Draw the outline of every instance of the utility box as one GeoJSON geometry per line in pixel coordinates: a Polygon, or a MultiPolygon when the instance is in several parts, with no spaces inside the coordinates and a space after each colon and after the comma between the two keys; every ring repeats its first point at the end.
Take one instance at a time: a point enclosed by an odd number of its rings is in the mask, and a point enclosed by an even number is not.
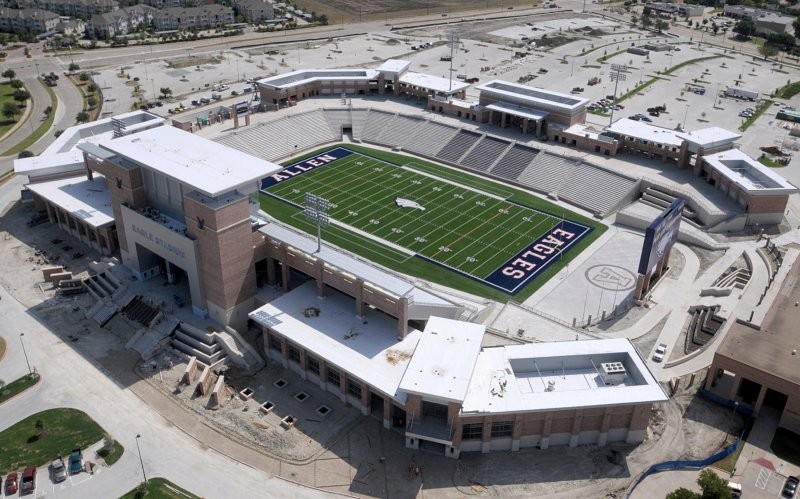
{"type": "Polygon", "coordinates": [[[610,362],[606,363],[601,363],[601,374],[603,381],[606,385],[618,385],[624,383],[627,375],[624,365],[620,362],[610,362]]]}

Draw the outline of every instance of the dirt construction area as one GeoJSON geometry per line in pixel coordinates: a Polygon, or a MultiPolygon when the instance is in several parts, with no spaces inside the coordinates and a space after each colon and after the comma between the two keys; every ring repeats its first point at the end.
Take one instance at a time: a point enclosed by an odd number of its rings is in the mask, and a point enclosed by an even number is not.
{"type": "MultiPolygon", "coordinates": [[[[693,387],[682,379],[682,390],[668,402],[654,409],[646,441],[638,446],[618,445],[524,450],[516,453],[463,454],[459,460],[407,449],[400,433],[384,429],[379,421],[356,410],[289,371],[272,364],[249,379],[228,371],[228,394],[219,410],[207,409],[207,399],[195,397],[190,389],[176,391],[185,360],[169,347],[145,363],[135,362],[133,353],[125,350],[125,343],[136,327],[117,317],[102,327],[84,316],[94,300],[87,294],[59,298],[43,279],[41,269],[56,263],[66,264],[75,277],[90,275],[89,263],[100,257],[47,222],[28,227],[34,207],[14,200],[6,191],[19,192],[19,178],[2,187],[11,203],[3,209],[0,225],[0,264],[5,270],[0,283],[48,329],[54,340],[69,344],[87,360],[104,368],[97,374],[111,376],[174,424],[195,438],[257,469],[324,490],[362,497],[460,497],[471,495],[514,497],[620,497],[636,476],[653,463],[673,459],[702,458],[724,447],[728,434],[738,432],[742,422],[722,408],[694,395],[704,374],[699,372],[693,387]],[[288,430],[280,428],[280,420],[287,412],[297,417],[298,425],[288,430]],[[238,397],[238,390],[251,386],[255,395],[245,402],[238,397]],[[272,413],[262,414],[258,407],[269,399],[277,406],[272,413]],[[316,411],[323,404],[331,410],[323,416],[316,411]],[[307,393],[307,401],[296,400],[299,392],[307,393]],[[283,389],[274,385],[280,378],[286,382],[283,389]],[[120,359],[132,359],[128,365],[120,359]]],[[[138,292],[155,297],[173,291],[157,278],[141,283],[129,283],[138,292]]],[[[254,347],[263,348],[257,338],[254,347]]],[[[180,319],[192,320],[190,313],[180,319]]],[[[184,308],[171,313],[186,313],[184,308]]]]}

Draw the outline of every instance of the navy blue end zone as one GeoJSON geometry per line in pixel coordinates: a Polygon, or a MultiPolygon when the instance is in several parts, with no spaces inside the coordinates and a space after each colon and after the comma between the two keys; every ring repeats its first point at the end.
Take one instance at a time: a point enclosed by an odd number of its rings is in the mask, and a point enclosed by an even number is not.
{"type": "Polygon", "coordinates": [[[342,147],[338,147],[324,153],[293,164],[261,180],[261,191],[265,190],[281,182],[292,178],[301,174],[326,165],[353,154],[353,152],[342,147]]]}
{"type": "Polygon", "coordinates": [[[564,253],[592,231],[592,228],[566,219],[560,222],[484,279],[485,282],[510,294],[515,294],[527,285],[532,279],[561,258],[564,253]]]}

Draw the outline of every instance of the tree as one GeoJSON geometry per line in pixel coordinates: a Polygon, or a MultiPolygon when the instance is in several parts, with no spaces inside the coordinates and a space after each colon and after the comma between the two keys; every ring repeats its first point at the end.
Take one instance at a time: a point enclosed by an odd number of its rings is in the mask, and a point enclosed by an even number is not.
{"type": "Polygon", "coordinates": [[[709,469],[706,469],[700,472],[697,482],[703,491],[701,497],[704,499],[731,499],[731,492],[727,485],[727,481],[709,469]]]}
{"type": "Polygon", "coordinates": [[[766,60],[776,55],[779,51],[777,47],[771,43],[768,42],[763,44],[763,45],[759,47],[759,53],[764,56],[765,61],[766,60]]]}
{"type": "Polygon", "coordinates": [[[753,36],[756,32],[756,27],[754,21],[750,19],[740,19],[733,28],[733,32],[737,34],[740,38],[747,39],[753,36]]]}
{"type": "Polygon", "coordinates": [[[24,85],[22,81],[17,79],[12,79],[10,82],[11,87],[15,89],[18,89],[23,88],[24,85]]]}
{"type": "Polygon", "coordinates": [[[91,93],[94,93],[98,91],[99,89],[97,85],[93,83],[90,83],[86,88],[87,91],[91,93]]]}
{"type": "Polygon", "coordinates": [[[77,113],[76,118],[75,118],[78,123],[84,123],[88,121],[89,121],[90,117],[88,113],[84,111],[80,111],[82,112],[77,113]]]}
{"type": "Polygon", "coordinates": [[[798,16],[793,23],[794,36],[798,38],[800,38],[800,16],[798,16]]]}
{"type": "Polygon", "coordinates": [[[29,92],[23,89],[17,89],[13,94],[13,99],[21,103],[25,102],[30,96],[29,92]]]}
{"type": "Polygon", "coordinates": [[[90,109],[94,109],[97,105],[98,103],[97,98],[93,97],[95,96],[91,96],[87,98],[87,104],[90,109]]]}
{"type": "Polygon", "coordinates": [[[160,89],[160,93],[165,99],[172,95],[173,91],[168,87],[161,87],[160,89]]]}
{"type": "Polygon", "coordinates": [[[15,71],[11,69],[6,69],[6,70],[2,72],[1,76],[5,78],[8,78],[9,80],[10,81],[14,79],[16,75],[15,71]]]}
{"type": "Polygon", "coordinates": [[[326,15],[322,14],[324,15],[321,15],[317,18],[318,22],[322,25],[328,25],[329,21],[326,15]]]}
{"type": "Polygon", "coordinates": [[[80,66],[76,63],[73,62],[69,64],[68,69],[70,72],[74,71],[78,71],[80,68],[80,66]]]}
{"type": "Polygon", "coordinates": [[[35,155],[32,151],[26,150],[22,150],[18,155],[18,159],[29,158],[27,157],[32,157],[35,155]]]}
{"type": "Polygon", "coordinates": [[[712,31],[714,34],[715,35],[719,32],[720,26],[716,24],[716,22],[715,22],[713,23],[712,24],[712,31]]]}
{"type": "Polygon", "coordinates": [[[52,106],[48,106],[43,110],[43,114],[47,117],[52,113],[52,106]]]}
{"type": "Polygon", "coordinates": [[[90,80],[90,76],[88,73],[84,72],[82,72],[79,76],[79,80],[82,82],[86,82],[90,80]]]}
{"type": "Polygon", "coordinates": [[[654,26],[655,28],[659,33],[669,28],[669,23],[666,21],[662,19],[657,19],[655,22],[654,26]]]}
{"type": "Polygon", "coordinates": [[[650,16],[646,15],[643,14],[641,18],[641,23],[643,28],[646,29],[653,24],[652,18],[650,16]]]}
{"type": "Polygon", "coordinates": [[[673,491],[668,494],[665,499],[701,499],[701,495],[688,489],[682,487],[673,491]]]}
{"type": "Polygon", "coordinates": [[[19,108],[17,104],[10,102],[5,102],[2,107],[2,114],[8,119],[14,120],[16,116],[19,112],[19,108]]]}

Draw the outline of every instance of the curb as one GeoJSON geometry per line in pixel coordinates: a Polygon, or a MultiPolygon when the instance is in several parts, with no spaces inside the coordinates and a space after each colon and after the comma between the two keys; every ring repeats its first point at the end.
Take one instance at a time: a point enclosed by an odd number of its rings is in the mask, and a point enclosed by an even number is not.
{"type": "Polygon", "coordinates": [[[38,379],[36,383],[21,391],[9,398],[2,402],[0,402],[0,406],[9,402],[13,400],[19,396],[29,392],[29,390],[33,389],[39,385],[42,379],[41,375],[37,373],[38,377],[38,379]]]}

